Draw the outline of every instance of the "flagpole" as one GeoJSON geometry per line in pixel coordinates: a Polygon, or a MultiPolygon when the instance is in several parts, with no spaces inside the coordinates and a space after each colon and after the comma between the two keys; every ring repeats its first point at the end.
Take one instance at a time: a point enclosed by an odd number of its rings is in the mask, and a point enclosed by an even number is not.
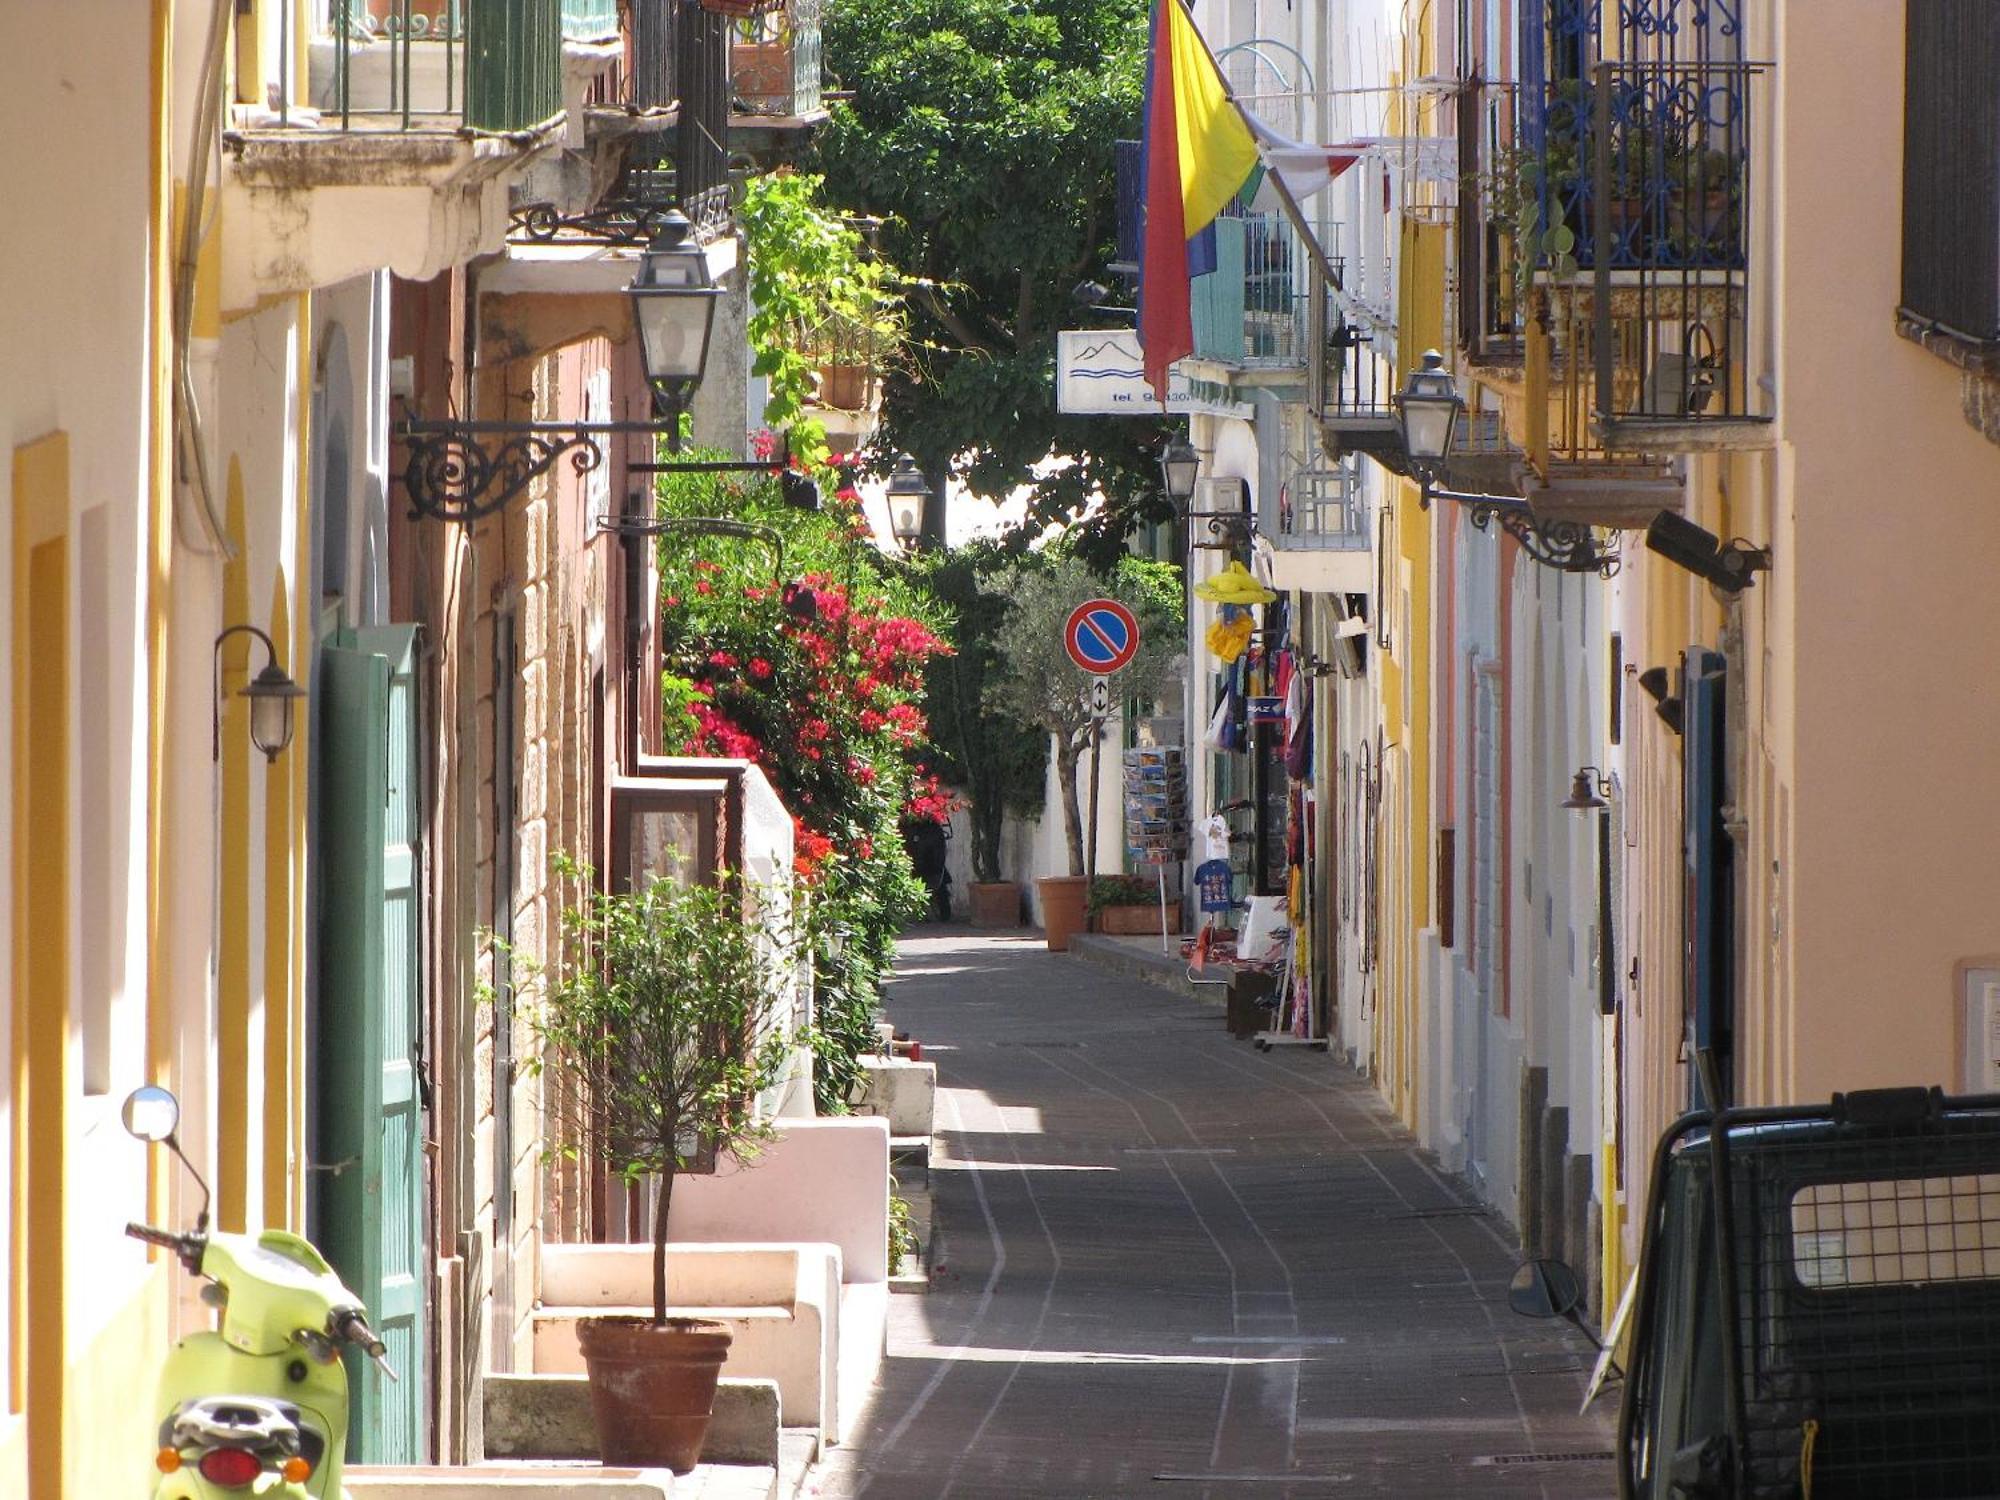
{"type": "MultiPolygon", "coordinates": [[[[1308,224],[1298,203],[1276,170],[1267,168],[1267,176],[1291,225],[1304,242],[1329,285],[1341,290],[1343,282],[1308,224]]],[[[1214,53],[1192,16],[1191,6],[1182,5],[1188,16],[1189,28],[1201,47],[1215,73],[1225,98],[1245,119],[1245,126],[1255,140],[1258,134],[1248,123],[1247,112],[1236,98],[1214,53]]],[[[1264,152],[1261,141],[1258,146],[1260,160],[1264,152]]],[[[1168,3],[1182,4],[1184,0],[1168,0],[1168,3]]]]}

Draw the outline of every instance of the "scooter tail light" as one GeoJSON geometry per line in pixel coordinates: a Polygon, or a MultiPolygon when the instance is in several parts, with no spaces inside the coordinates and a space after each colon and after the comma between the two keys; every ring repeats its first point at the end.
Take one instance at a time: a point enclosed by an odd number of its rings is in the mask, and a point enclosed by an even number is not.
{"type": "Polygon", "coordinates": [[[281,1468],[281,1475],[289,1483],[302,1484],[309,1480],[313,1472],[312,1464],[302,1456],[293,1456],[285,1461],[281,1468]]]}
{"type": "Polygon", "coordinates": [[[178,1450],[171,1447],[163,1447],[156,1453],[155,1466],[163,1473],[172,1474],[182,1467],[182,1458],[178,1450]]]}
{"type": "Polygon", "coordinates": [[[230,1487],[243,1487],[252,1484],[264,1471],[264,1464],[254,1453],[240,1448],[223,1447],[212,1449],[204,1454],[198,1466],[202,1477],[212,1483],[230,1487]]]}

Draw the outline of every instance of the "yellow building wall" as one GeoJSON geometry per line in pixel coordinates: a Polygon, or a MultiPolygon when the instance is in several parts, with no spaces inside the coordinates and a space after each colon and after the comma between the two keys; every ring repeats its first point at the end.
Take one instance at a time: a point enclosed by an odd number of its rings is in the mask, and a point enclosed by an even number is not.
{"type": "MultiPolygon", "coordinates": [[[[1393,651],[1384,657],[1381,690],[1383,719],[1395,748],[1384,754],[1390,841],[1381,874],[1385,927],[1377,1044],[1380,1074],[1388,1097],[1406,1123],[1415,1124],[1421,1114],[1420,1059],[1426,1026],[1421,959],[1423,934],[1435,924],[1433,768],[1431,755],[1433,535],[1432,521],[1419,506],[1417,486],[1398,478],[1389,488],[1394,548],[1387,579],[1391,597],[1377,602],[1388,615],[1393,651]]],[[[1399,382],[1425,350],[1445,343],[1445,289],[1449,236],[1443,223],[1408,216],[1402,225],[1399,268],[1399,382]]]]}

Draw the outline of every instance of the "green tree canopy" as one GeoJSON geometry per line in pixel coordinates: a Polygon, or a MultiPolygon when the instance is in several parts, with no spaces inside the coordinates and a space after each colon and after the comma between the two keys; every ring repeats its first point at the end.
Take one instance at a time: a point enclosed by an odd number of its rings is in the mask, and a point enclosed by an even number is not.
{"type": "Polygon", "coordinates": [[[1055,333],[1077,319],[1069,291],[1083,277],[1103,276],[1116,244],[1114,142],[1138,128],[1147,0],[845,0],[822,20],[827,67],[852,97],[838,105],[816,148],[831,201],[886,218],[884,245],[890,259],[924,281],[910,300],[919,350],[888,382],[882,446],[913,452],[935,485],[954,459],[972,492],[997,500],[1023,484],[1033,487],[1033,521],[1081,521],[1072,544],[1104,563],[1136,519],[1166,519],[1154,463],[1161,424],[1141,418],[1061,416],[1054,406],[1055,333]],[[1037,472],[1052,453],[1076,460],[1052,472],[1037,472]],[[1098,491],[1109,503],[1087,519],[1084,507],[1098,491]]]}

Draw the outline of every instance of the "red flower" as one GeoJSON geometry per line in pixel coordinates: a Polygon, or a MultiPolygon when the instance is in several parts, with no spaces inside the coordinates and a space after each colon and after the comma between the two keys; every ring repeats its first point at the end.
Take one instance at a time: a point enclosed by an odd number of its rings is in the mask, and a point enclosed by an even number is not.
{"type": "Polygon", "coordinates": [[[707,596],[713,593],[712,586],[705,579],[696,581],[693,588],[697,595],[707,596]]]}
{"type": "Polygon", "coordinates": [[[765,680],[771,677],[773,669],[769,661],[761,657],[753,657],[749,663],[749,670],[752,677],[758,680],[765,680]]]}

